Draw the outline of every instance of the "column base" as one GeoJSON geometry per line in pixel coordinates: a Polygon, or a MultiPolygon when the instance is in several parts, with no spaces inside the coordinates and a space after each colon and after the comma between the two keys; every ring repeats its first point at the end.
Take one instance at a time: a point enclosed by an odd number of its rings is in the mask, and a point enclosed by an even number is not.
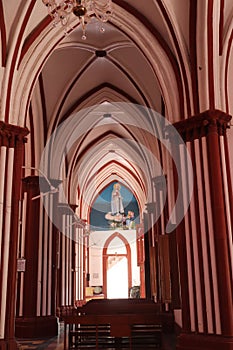
{"type": "Polygon", "coordinates": [[[218,349],[225,350],[233,350],[233,337],[227,337],[219,335],[210,335],[190,334],[186,334],[182,333],[177,339],[177,343],[176,350],[220,350],[218,349]]]}
{"type": "Polygon", "coordinates": [[[57,318],[54,316],[42,316],[38,317],[34,317],[30,318],[22,317],[16,318],[15,329],[15,336],[19,338],[31,338],[48,337],[52,337],[57,335],[58,333],[58,325],[57,318]]]}
{"type": "Polygon", "coordinates": [[[17,350],[18,348],[17,343],[15,339],[6,340],[0,339],[0,350],[17,350]]]}

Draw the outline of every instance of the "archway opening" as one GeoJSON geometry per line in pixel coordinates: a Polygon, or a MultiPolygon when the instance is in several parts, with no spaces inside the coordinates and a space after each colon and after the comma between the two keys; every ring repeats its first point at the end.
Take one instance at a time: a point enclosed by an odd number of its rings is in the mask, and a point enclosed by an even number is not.
{"type": "Polygon", "coordinates": [[[129,294],[129,290],[132,286],[132,269],[131,250],[130,245],[126,238],[118,232],[116,232],[110,236],[105,243],[103,251],[103,290],[105,298],[128,298],[129,294]]]}
{"type": "Polygon", "coordinates": [[[109,299],[124,298],[128,298],[128,266],[127,257],[122,255],[120,256],[110,256],[109,254],[107,261],[107,298],[109,299]]]}

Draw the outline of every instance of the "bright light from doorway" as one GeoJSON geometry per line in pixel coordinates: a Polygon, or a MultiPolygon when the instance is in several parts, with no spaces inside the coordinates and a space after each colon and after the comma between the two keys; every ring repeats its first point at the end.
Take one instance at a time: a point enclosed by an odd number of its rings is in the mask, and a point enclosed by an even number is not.
{"type": "Polygon", "coordinates": [[[107,280],[107,298],[111,299],[118,298],[128,298],[128,273],[127,258],[125,257],[117,256],[112,259],[108,259],[107,280]]]}

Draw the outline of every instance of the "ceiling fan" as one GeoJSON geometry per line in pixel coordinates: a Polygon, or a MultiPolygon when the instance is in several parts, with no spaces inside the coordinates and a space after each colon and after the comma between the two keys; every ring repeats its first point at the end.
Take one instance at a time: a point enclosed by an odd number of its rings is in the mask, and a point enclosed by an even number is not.
{"type": "Polygon", "coordinates": [[[80,235],[78,240],[76,241],[82,244],[84,243],[81,239],[86,238],[86,237],[89,238],[88,241],[85,242],[85,245],[86,245],[90,248],[93,247],[97,247],[99,242],[94,240],[93,236],[91,234],[94,230],[95,232],[95,228],[99,228],[92,225],[86,224],[84,220],[80,219],[76,214],[74,214],[75,220],[74,222],[67,226],[65,227],[68,228],[75,225],[75,226],[79,228],[83,228],[83,233],[80,235]]]}
{"type": "Polygon", "coordinates": [[[51,183],[47,176],[39,169],[34,167],[30,167],[22,166],[22,168],[27,169],[35,170],[39,172],[45,180],[47,183],[49,187],[49,191],[39,193],[41,194],[32,198],[31,199],[31,200],[35,200],[36,199],[41,198],[49,194],[53,194],[59,192],[59,188],[58,187],[54,187],[51,183]]]}
{"type": "Polygon", "coordinates": [[[90,235],[90,230],[88,230],[87,225],[84,221],[85,220],[80,219],[75,213],[74,215],[75,221],[74,221],[69,225],[65,227],[68,228],[69,228],[75,225],[76,228],[80,228],[84,230],[84,235],[83,233],[82,237],[86,237],[90,235]]]}

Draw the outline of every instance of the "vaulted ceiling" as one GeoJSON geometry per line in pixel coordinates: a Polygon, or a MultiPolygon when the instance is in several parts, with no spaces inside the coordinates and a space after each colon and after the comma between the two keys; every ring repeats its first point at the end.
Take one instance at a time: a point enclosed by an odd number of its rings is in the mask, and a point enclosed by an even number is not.
{"type": "Polygon", "coordinates": [[[77,17],[72,16],[67,36],[61,26],[53,27],[46,8],[40,0],[17,1],[11,0],[0,0],[0,12],[2,64],[5,68],[4,78],[2,82],[2,113],[9,122],[27,126],[30,130],[27,157],[27,161],[33,166],[39,166],[41,154],[46,143],[58,126],[63,124],[65,139],[71,138],[75,127],[76,138],[65,154],[65,163],[59,175],[64,181],[69,202],[81,202],[82,215],[87,217],[88,209],[96,195],[112,181],[121,181],[135,193],[142,211],[146,202],[153,200],[153,177],[160,175],[166,167],[166,159],[160,143],[161,124],[158,125],[157,112],[167,118],[171,123],[187,117],[209,107],[205,84],[199,83],[204,80],[210,56],[204,52],[204,48],[210,47],[210,35],[212,39],[212,48],[217,45],[220,53],[219,57],[212,57],[215,67],[218,63],[226,79],[218,84],[224,88],[223,95],[227,92],[227,99],[215,99],[217,107],[232,111],[233,91],[232,84],[225,74],[233,71],[232,38],[232,23],[233,5],[231,0],[215,1],[211,8],[211,1],[171,0],[113,0],[113,14],[102,30],[98,21],[93,19],[87,27],[87,39],[83,41],[81,27],[77,17]],[[211,12],[217,19],[217,30],[213,25],[211,12]],[[149,107],[149,110],[142,110],[139,106],[149,107]],[[73,124],[66,123],[72,117],[73,124]],[[208,32],[212,26],[213,34],[208,32]]]}

